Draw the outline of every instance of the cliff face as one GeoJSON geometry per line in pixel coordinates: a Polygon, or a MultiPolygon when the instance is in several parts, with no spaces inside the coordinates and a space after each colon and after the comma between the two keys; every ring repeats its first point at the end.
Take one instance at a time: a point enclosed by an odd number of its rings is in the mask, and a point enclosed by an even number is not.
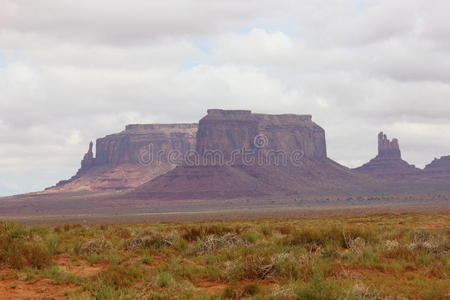
{"type": "Polygon", "coordinates": [[[295,152],[306,158],[315,159],[322,159],[326,158],[326,150],[325,133],[323,129],[313,122],[310,115],[298,115],[288,114],[282,115],[252,114],[251,111],[237,110],[224,110],[212,109],[208,111],[206,116],[200,120],[197,136],[197,151],[200,156],[205,156],[206,152],[219,151],[223,154],[224,159],[228,161],[233,158],[240,157],[233,163],[242,164],[242,158],[244,151],[265,157],[271,153],[283,153],[287,155],[291,154],[295,152]]]}
{"type": "Polygon", "coordinates": [[[250,111],[238,110],[233,111],[227,110],[215,110],[208,110],[208,114],[199,121],[199,129],[197,133],[197,144],[196,149],[198,154],[201,156],[207,155],[208,152],[213,151],[220,151],[225,159],[230,159],[233,151],[243,149],[254,149],[253,140],[258,133],[258,122],[252,115],[250,111]]]}
{"type": "Polygon", "coordinates": [[[442,157],[434,160],[424,168],[423,172],[426,176],[431,178],[436,179],[450,180],[450,156],[444,156],[442,157]]]}
{"type": "Polygon", "coordinates": [[[135,187],[156,177],[170,170],[175,167],[170,155],[175,153],[175,158],[184,155],[187,151],[195,149],[197,124],[145,124],[141,125],[127,125],[124,131],[101,138],[96,141],[95,157],[93,151],[93,142],[90,143],[88,151],[81,162],[81,167],[71,179],[59,182],[55,187],[49,188],[45,192],[63,192],[84,190],[93,191],[99,191],[111,189],[126,189],[135,187]]]}
{"type": "Polygon", "coordinates": [[[316,159],[323,159],[327,157],[325,132],[322,128],[312,121],[311,115],[299,115],[287,114],[281,115],[255,114],[254,115],[258,122],[258,134],[268,137],[266,150],[281,150],[288,153],[295,151],[301,151],[305,158],[316,159]]]}
{"type": "Polygon", "coordinates": [[[360,167],[354,170],[374,177],[392,179],[400,179],[412,176],[419,175],[420,170],[401,159],[401,153],[398,140],[396,139],[389,140],[383,132],[380,132],[378,136],[378,155],[367,163],[360,167]]]}
{"type": "Polygon", "coordinates": [[[144,125],[127,125],[125,131],[120,133],[107,136],[96,141],[96,148],[95,165],[105,165],[116,166],[122,164],[138,164],[143,151],[147,151],[145,148],[151,145],[151,150],[155,153],[173,151],[179,151],[182,153],[195,148],[195,139],[197,128],[197,124],[146,124],[144,125]]]}

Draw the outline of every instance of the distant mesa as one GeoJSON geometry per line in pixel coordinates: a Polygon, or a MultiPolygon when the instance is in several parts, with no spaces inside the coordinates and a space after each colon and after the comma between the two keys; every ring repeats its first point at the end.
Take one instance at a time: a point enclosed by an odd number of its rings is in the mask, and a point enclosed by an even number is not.
{"type": "Polygon", "coordinates": [[[302,151],[302,155],[309,158],[326,158],[326,152],[325,131],[319,126],[312,121],[311,115],[305,115],[283,114],[279,115],[259,114],[255,114],[247,110],[229,110],[211,109],[207,111],[207,115],[200,120],[196,148],[198,153],[202,156],[208,151],[212,151],[217,150],[223,152],[224,159],[230,159],[232,153],[236,154],[236,151],[244,149],[267,154],[270,150],[275,151],[281,151],[287,154],[297,151],[302,151]]]}
{"type": "Polygon", "coordinates": [[[97,139],[95,149],[95,157],[93,151],[93,142],[90,143],[88,151],[81,162],[81,167],[71,179],[58,182],[54,187],[48,188],[45,192],[103,191],[108,190],[121,190],[136,187],[172,169],[176,166],[165,159],[155,156],[151,162],[144,163],[139,158],[150,146],[153,153],[161,151],[177,151],[182,154],[195,148],[195,141],[198,124],[134,124],[126,126],[125,131],[97,139]]]}
{"type": "Polygon", "coordinates": [[[328,158],[325,134],[325,130],[313,121],[311,115],[283,114],[260,114],[245,110],[209,109],[199,123],[177,124],[128,124],[124,131],[97,139],[95,145],[91,142],[81,162],[81,167],[73,177],[41,192],[45,194],[87,191],[92,192],[126,190],[119,195],[125,199],[189,199],[250,197],[296,195],[347,195],[392,192],[418,190],[448,189],[450,177],[450,155],[435,160],[421,170],[403,160],[398,139],[390,139],[381,131],[378,136],[378,155],[363,166],[352,170],[328,158]],[[175,162],[167,156],[177,152],[181,159],[175,162]],[[142,155],[152,152],[152,159],[147,161],[142,155]]]}
{"type": "Polygon", "coordinates": [[[326,150],[325,131],[313,121],[310,115],[285,114],[281,115],[255,114],[250,111],[212,109],[207,111],[207,115],[200,120],[197,135],[196,149],[201,158],[199,162],[180,166],[129,192],[129,197],[144,199],[191,199],[214,198],[255,197],[267,195],[314,194],[340,193],[345,190],[361,187],[362,180],[358,174],[328,158],[326,150]],[[221,151],[226,162],[210,161],[204,157],[212,151],[221,151]],[[297,154],[296,158],[274,163],[272,154],[288,155],[297,154]],[[246,149],[262,160],[250,160],[242,158],[240,149],[246,149]],[[256,139],[262,138],[261,142],[256,139]]]}
{"type": "Polygon", "coordinates": [[[355,171],[379,178],[396,179],[401,179],[419,174],[421,170],[412,165],[411,165],[402,159],[399,143],[398,139],[389,140],[383,132],[378,133],[378,155],[367,163],[360,167],[355,169],[355,171]]]}
{"type": "Polygon", "coordinates": [[[441,158],[437,159],[438,158],[435,159],[429,164],[424,168],[423,173],[428,177],[436,179],[450,180],[450,156],[442,156],[441,158]]]}

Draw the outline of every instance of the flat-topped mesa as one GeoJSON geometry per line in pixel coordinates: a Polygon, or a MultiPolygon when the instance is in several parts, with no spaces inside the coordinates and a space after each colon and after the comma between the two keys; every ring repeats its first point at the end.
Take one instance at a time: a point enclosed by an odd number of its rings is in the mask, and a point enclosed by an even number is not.
{"type": "Polygon", "coordinates": [[[214,109],[208,109],[207,112],[207,116],[219,118],[223,117],[224,118],[251,118],[252,114],[250,110],[234,110],[214,109]]]}
{"type": "Polygon", "coordinates": [[[437,179],[441,179],[450,180],[450,156],[442,156],[442,157],[438,159],[436,158],[429,164],[424,168],[423,172],[426,176],[437,179]]]}
{"type": "Polygon", "coordinates": [[[381,131],[378,135],[378,156],[384,157],[397,158],[401,158],[401,153],[399,145],[398,139],[394,138],[392,141],[388,139],[386,135],[382,132],[381,131]]]}
{"type": "Polygon", "coordinates": [[[170,153],[176,153],[183,156],[187,151],[195,149],[197,124],[132,124],[126,126],[124,131],[97,139],[94,157],[93,142],[90,143],[88,151],[81,162],[81,167],[71,179],[61,181],[55,186],[46,190],[52,192],[87,190],[92,191],[133,188],[160,175],[165,173],[176,166],[168,159],[175,157],[169,157],[170,153]]]}
{"type": "Polygon", "coordinates": [[[248,110],[231,110],[209,109],[205,117],[200,120],[197,135],[197,152],[201,155],[213,151],[221,151],[226,161],[238,151],[252,150],[257,151],[283,151],[288,154],[294,151],[301,152],[304,157],[312,159],[321,159],[327,157],[326,150],[325,133],[323,129],[312,121],[311,115],[280,114],[282,115],[254,114],[248,110]]]}

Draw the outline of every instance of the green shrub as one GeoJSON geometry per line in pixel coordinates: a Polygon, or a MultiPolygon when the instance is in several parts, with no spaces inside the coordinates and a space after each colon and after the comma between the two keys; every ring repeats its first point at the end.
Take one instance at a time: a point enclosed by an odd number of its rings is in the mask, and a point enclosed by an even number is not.
{"type": "Polygon", "coordinates": [[[346,248],[352,247],[349,241],[357,241],[374,242],[378,240],[377,234],[374,230],[365,228],[341,228],[332,224],[332,226],[310,227],[301,228],[289,234],[284,240],[284,244],[289,245],[304,245],[302,246],[315,245],[319,246],[334,245],[346,248]]]}
{"type": "Polygon", "coordinates": [[[340,299],[344,299],[346,295],[345,291],[330,281],[326,281],[320,273],[315,273],[311,282],[307,284],[301,286],[296,289],[296,293],[299,299],[312,300],[321,300],[340,299]]]}
{"type": "Polygon", "coordinates": [[[253,296],[257,294],[261,291],[261,289],[259,285],[255,283],[250,283],[246,285],[243,288],[242,292],[243,296],[253,296]]]}
{"type": "Polygon", "coordinates": [[[131,286],[135,282],[140,279],[141,279],[144,273],[142,267],[133,263],[132,265],[110,265],[100,273],[96,275],[95,279],[101,282],[110,286],[113,286],[117,288],[123,288],[131,286]]]}

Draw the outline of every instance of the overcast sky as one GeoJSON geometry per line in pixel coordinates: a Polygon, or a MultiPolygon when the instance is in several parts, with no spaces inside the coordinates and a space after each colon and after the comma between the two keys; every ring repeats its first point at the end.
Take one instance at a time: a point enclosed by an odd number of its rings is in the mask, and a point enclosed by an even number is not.
{"type": "Polygon", "coordinates": [[[391,137],[399,137],[404,159],[421,167],[436,157],[450,154],[450,40],[449,1],[409,0],[168,0],[39,0],[0,0],[0,196],[39,190],[72,176],[77,169],[90,141],[121,130],[129,123],[176,122],[197,122],[209,108],[250,109],[254,112],[312,114],[314,120],[326,130],[329,156],[342,164],[352,167],[358,166],[376,155],[376,134],[382,129],[391,137]]]}

